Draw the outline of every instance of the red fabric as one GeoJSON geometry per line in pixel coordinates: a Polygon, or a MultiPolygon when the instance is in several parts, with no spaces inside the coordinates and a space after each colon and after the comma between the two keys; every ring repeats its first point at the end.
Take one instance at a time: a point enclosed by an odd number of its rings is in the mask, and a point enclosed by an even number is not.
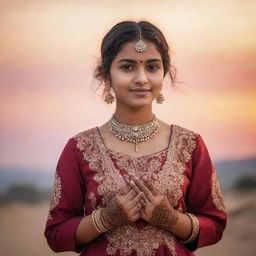
{"type": "MultiPolygon", "coordinates": [[[[96,198],[96,205],[102,205],[102,199],[98,190],[98,182],[94,179],[95,171],[90,167],[94,164],[99,164],[99,160],[95,156],[95,163],[87,161],[84,156],[84,152],[78,147],[78,142],[75,138],[71,138],[67,143],[58,162],[56,173],[60,179],[61,183],[59,200],[50,211],[48,220],[46,224],[45,235],[49,245],[54,252],[70,251],[81,252],[82,248],[75,248],[75,233],[78,226],[83,217],[92,213],[94,206],[89,198],[92,191],[96,198]]],[[[178,238],[174,238],[175,249],[177,256],[194,255],[192,251],[200,247],[216,243],[220,239],[225,228],[227,216],[225,212],[217,208],[213,201],[212,192],[212,174],[214,170],[208,151],[200,135],[196,134],[194,141],[196,144],[195,148],[191,154],[191,159],[185,164],[185,168],[183,173],[184,181],[181,187],[182,195],[179,199],[179,204],[183,212],[193,213],[199,218],[200,228],[199,234],[196,240],[190,244],[184,245],[180,243],[178,238]]],[[[90,255],[104,256],[109,255],[106,251],[108,244],[108,240],[104,234],[102,234],[92,242],[86,245],[81,255],[92,256],[90,255]]],[[[161,256],[173,255],[163,243],[155,250],[154,255],[161,256]]],[[[115,153],[107,149],[103,143],[99,140],[95,140],[95,144],[97,142],[101,145],[94,145],[94,147],[99,147],[115,161],[115,153]]],[[[148,225],[144,221],[138,220],[136,224],[139,230],[148,225]]],[[[165,155],[165,151],[159,155],[163,164],[166,159],[165,155]]],[[[125,174],[125,170],[115,165],[121,174],[125,174]]],[[[135,250],[130,255],[137,255],[135,250]]],[[[149,157],[154,159],[154,153],[149,157]]],[[[119,251],[114,255],[120,255],[119,251]]],[[[123,155],[118,153],[119,156],[123,155]]]]}
{"type": "Polygon", "coordinates": [[[187,198],[186,202],[187,208],[187,212],[193,213],[198,217],[200,225],[200,229],[198,239],[193,243],[187,246],[188,249],[194,250],[198,248],[216,243],[221,239],[223,231],[226,225],[227,216],[226,212],[218,210],[214,205],[211,190],[212,189],[211,178],[212,173],[214,170],[208,151],[204,142],[199,134],[197,137],[197,146],[195,151],[191,162],[192,168],[187,169],[188,174],[189,172],[191,182],[189,188],[187,192],[187,198]]]}

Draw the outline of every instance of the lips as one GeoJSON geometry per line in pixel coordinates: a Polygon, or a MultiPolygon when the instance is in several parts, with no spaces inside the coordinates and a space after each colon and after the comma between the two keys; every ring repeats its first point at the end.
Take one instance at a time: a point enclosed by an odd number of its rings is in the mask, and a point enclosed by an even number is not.
{"type": "Polygon", "coordinates": [[[134,88],[136,89],[132,89],[129,91],[136,92],[148,92],[152,90],[145,88],[134,88]]]}
{"type": "Polygon", "coordinates": [[[129,90],[131,94],[141,97],[143,97],[149,94],[150,92],[151,94],[151,90],[147,88],[136,88],[129,90]]]}

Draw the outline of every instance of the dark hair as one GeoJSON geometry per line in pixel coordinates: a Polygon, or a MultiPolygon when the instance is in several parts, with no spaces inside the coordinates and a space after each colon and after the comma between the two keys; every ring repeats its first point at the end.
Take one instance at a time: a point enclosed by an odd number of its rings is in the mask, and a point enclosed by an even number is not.
{"type": "Polygon", "coordinates": [[[95,78],[102,81],[102,78],[110,79],[110,69],[112,61],[121,49],[124,44],[132,41],[139,40],[140,36],[140,30],[142,38],[153,43],[161,55],[163,62],[164,71],[164,75],[169,73],[171,80],[172,84],[175,84],[176,73],[176,69],[171,64],[169,53],[169,47],[165,38],[163,34],[157,27],[150,23],[146,21],[135,22],[133,21],[124,21],[117,24],[107,33],[103,39],[101,47],[101,62],[95,70],[95,78]]]}

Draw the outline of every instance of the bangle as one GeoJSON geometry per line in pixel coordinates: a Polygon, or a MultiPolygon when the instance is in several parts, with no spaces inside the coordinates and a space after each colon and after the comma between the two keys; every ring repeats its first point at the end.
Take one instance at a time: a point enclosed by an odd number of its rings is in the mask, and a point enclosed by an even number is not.
{"type": "Polygon", "coordinates": [[[94,227],[97,231],[97,232],[102,233],[109,231],[108,227],[107,229],[103,222],[101,216],[101,210],[103,209],[99,208],[101,209],[94,210],[92,213],[92,219],[94,227]]]}
{"type": "Polygon", "coordinates": [[[190,213],[185,213],[189,218],[191,222],[192,227],[190,235],[185,241],[181,240],[181,243],[184,244],[190,243],[194,241],[196,238],[198,234],[199,230],[199,223],[198,218],[194,215],[190,213]]]}

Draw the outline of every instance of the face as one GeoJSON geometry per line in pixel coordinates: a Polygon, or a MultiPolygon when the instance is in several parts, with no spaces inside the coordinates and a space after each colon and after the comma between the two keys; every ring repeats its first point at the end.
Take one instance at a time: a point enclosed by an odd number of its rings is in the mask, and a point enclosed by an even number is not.
{"type": "Polygon", "coordinates": [[[124,106],[137,108],[151,105],[153,100],[157,97],[161,90],[164,77],[164,72],[162,60],[160,53],[159,53],[152,42],[144,41],[148,47],[146,51],[142,53],[137,52],[134,47],[136,42],[129,42],[125,44],[113,60],[110,68],[111,86],[113,89],[116,97],[117,107],[124,106]]]}

